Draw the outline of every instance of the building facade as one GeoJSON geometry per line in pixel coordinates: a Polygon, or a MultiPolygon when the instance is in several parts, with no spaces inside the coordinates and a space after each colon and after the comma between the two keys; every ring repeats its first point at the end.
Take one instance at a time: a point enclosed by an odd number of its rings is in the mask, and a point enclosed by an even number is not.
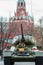
{"type": "Polygon", "coordinates": [[[21,34],[21,23],[23,27],[23,33],[26,34],[31,34],[31,32],[34,27],[34,20],[32,16],[28,15],[28,13],[26,11],[26,4],[24,0],[18,0],[17,5],[17,9],[15,13],[15,16],[11,17],[9,20],[9,30],[11,34],[17,35],[21,34]]]}

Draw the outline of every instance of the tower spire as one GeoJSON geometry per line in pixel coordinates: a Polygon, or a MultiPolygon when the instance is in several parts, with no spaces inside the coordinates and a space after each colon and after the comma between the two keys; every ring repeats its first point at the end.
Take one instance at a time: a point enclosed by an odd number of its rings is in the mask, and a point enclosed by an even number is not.
{"type": "Polygon", "coordinates": [[[23,0],[18,0],[18,7],[25,7],[25,1],[23,0]]]}
{"type": "Polygon", "coordinates": [[[23,0],[17,0],[20,2],[26,2],[23,0]]]}

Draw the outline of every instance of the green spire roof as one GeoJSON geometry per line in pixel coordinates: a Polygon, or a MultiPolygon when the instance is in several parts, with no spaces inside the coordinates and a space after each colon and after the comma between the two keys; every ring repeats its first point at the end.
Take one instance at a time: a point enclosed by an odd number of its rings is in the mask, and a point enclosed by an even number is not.
{"type": "Polygon", "coordinates": [[[24,0],[17,0],[20,2],[24,2],[24,0]]]}

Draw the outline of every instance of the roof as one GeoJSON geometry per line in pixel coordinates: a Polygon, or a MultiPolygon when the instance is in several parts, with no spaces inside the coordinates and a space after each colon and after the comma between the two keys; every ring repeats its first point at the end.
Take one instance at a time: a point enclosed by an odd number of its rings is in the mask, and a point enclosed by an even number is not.
{"type": "Polygon", "coordinates": [[[24,0],[17,0],[20,2],[24,2],[24,0]]]}
{"type": "Polygon", "coordinates": [[[28,16],[30,20],[34,21],[34,17],[29,15],[30,16],[28,16]]]}

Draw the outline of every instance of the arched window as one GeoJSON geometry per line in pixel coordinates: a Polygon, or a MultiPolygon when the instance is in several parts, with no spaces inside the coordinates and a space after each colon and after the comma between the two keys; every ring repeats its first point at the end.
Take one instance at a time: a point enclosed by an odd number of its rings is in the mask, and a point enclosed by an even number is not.
{"type": "Polygon", "coordinates": [[[21,1],[21,6],[23,6],[23,3],[21,1]]]}

